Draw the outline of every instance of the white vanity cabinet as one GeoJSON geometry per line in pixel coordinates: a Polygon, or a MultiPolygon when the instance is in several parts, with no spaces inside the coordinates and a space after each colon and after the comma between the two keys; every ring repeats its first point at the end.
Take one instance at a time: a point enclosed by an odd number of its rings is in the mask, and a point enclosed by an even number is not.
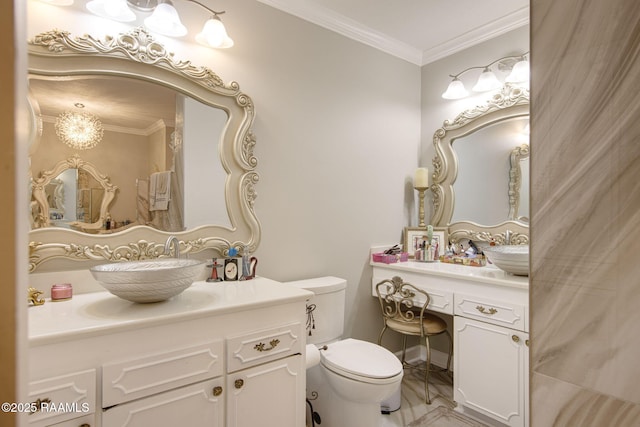
{"type": "Polygon", "coordinates": [[[410,261],[392,264],[373,263],[372,295],[376,296],[375,285],[383,280],[398,276],[405,281],[426,290],[432,297],[429,310],[454,316],[453,331],[454,348],[453,353],[454,400],[457,404],[456,410],[471,415],[482,414],[484,421],[495,420],[496,426],[528,427],[528,278],[510,275],[494,267],[477,267],[439,263],[423,263],[410,261]]]}
{"type": "Polygon", "coordinates": [[[454,318],[454,400],[460,405],[497,420],[508,426],[518,427],[527,426],[528,366],[528,333],[520,330],[515,330],[487,322],[478,321],[457,315],[454,318]]]}
{"type": "Polygon", "coordinates": [[[300,338],[306,335],[302,322],[257,331],[227,338],[227,399],[228,403],[227,426],[232,427],[265,425],[284,426],[304,426],[305,407],[298,404],[300,396],[305,396],[306,370],[302,354],[304,345],[300,338]]]}
{"type": "MultiPolygon", "coordinates": [[[[133,304],[104,292],[76,295],[70,301],[52,302],[30,309],[30,375],[35,385],[46,379],[82,372],[93,380],[85,388],[91,391],[85,399],[91,402],[95,414],[90,426],[115,427],[181,426],[198,427],[250,427],[275,421],[279,427],[299,427],[304,425],[306,372],[304,362],[305,336],[304,332],[306,301],[312,293],[262,278],[244,282],[211,283],[199,282],[169,301],[153,304],[133,304]]],[[[85,412],[75,416],[88,416],[85,412]]]]}

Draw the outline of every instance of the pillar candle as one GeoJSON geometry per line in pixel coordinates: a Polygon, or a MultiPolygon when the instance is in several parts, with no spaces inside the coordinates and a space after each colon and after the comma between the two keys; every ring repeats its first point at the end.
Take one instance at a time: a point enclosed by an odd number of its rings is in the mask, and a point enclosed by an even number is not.
{"type": "Polygon", "coordinates": [[[414,187],[417,188],[427,188],[428,186],[428,169],[426,168],[418,168],[415,173],[414,182],[414,187]]]}

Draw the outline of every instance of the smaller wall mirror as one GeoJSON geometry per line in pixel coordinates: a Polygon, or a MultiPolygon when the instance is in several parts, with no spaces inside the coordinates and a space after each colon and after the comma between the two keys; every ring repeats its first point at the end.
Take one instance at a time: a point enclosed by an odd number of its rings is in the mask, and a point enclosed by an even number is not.
{"type": "Polygon", "coordinates": [[[529,148],[528,144],[529,94],[525,89],[508,85],[484,105],[462,112],[452,121],[447,121],[434,134],[434,143],[436,155],[433,160],[433,172],[431,189],[433,193],[434,211],[431,222],[434,226],[448,228],[450,240],[454,242],[466,239],[478,242],[493,240],[499,244],[528,244],[528,201],[529,195],[528,164],[529,148]]]}
{"type": "Polygon", "coordinates": [[[99,172],[94,165],[81,159],[78,154],[68,159],[57,163],[52,170],[42,172],[39,177],[32,180],[32,198],[36,205],[32,211],[32,220],[33,228],[49,227],[53,225],[85,232],[96,233],[105,228],[105,222],[108,216],[109,208],[114,198],[118,188],[112,184],[108,176],[99,172]]]}

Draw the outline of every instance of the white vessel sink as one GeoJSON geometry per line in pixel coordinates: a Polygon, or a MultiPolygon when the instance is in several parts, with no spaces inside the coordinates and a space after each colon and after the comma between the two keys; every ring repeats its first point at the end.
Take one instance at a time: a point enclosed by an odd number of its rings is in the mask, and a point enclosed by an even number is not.
{"type": "Polygon", "coordinates": [[[149,303],[163,301],[181,293],[195,281],[201,279],[206,265],[205,261],[190,259],[167,258],[161,259],[104,264],[92,267],[90,270],[95,279],[106,289],[113,294],[126,300],[138,303],[149,303]]]}
{"type": "Polygon", "coordinates": [[[487,246],[482,248],[483,252],[494,265],[508,273],[516,275],[525,276],[529,275],[529,245],[501,245],[499,246],[487,246]]]}

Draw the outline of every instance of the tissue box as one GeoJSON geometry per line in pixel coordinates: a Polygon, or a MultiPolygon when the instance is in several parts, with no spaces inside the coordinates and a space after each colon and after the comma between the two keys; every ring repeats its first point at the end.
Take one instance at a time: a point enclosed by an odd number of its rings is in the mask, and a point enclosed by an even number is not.
{"type": "Polygon", "coordinates": [[[374,262],[379,262],[388,264],[392,263],[408,261],[409,256],[407,252],[403,252],[399,254],[394,254],[376,253],[372,254],[372,258],[374,262]]]}

